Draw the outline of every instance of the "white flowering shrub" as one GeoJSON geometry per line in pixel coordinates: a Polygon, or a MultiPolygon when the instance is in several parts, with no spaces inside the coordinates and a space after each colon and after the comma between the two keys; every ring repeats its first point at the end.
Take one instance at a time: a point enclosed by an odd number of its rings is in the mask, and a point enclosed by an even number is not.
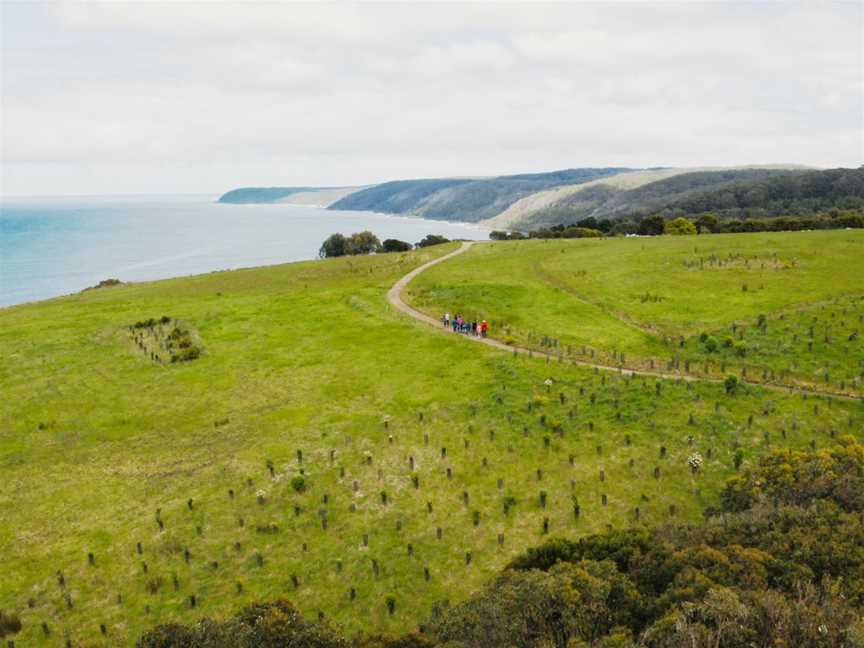
{"type": "Polygon", "coordinates": [[[688,457],[687,462],[693,472],[695,473],[699,471],[704,463],[704,459],[700,453],[697,452],[692,454],[688,457]]]}

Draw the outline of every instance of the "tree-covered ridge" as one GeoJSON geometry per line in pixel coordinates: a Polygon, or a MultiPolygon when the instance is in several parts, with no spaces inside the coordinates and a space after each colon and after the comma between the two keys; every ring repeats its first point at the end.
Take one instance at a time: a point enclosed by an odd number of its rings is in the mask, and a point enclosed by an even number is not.
{"type": "Polygon", "coordinates": [[[626,168],[584,168],[554,171],[547,173],[525,174],[476,179],[459,178],[410,180],[389,182],[356,192],[331,205],[331,209],[368,210],[389,213],[410,214],[432,219],[476,222],[493,217],[521,198],[536,192],[556,186],[577,184],[631,170],[626,168]]]}
{"type": "Polygon", "coordinates": [[[485,648],[492,645],[525,648],[682,648],[690,646],[836,648],[861,647],[864,636],[861,614],[864,595],[864,446],[848,435],[831,448],[806,452],[776,451],[728,482],[718,510],[708,512],[704,523],[609,531],[577,540],[554,539],[519,556],[479,593],[453,607],[443,602],[417,633],[398,638],[362,637],[351,640],[340,636],[324,622],[306,622],[287,601],[254,606],[225,621],[205,620],[194,626],[170,625],[157,627],[139,640],[139,648],[301,646],[328,648],[485,648]]]}
{"type": "Polygon", "coordinates": [[[637,220],[651,214],[660,214],[668,218],[712,212],[722,219],[751,219],[782,216],[799,216],[836,209],[855,209],[864,206],[864,168],[811,171],[767,169],[751,169],[697,172],[678,175],[629,190],[622,190],[610,186],[598,185],[570,195],[555,204],[532,213],[518,225],[520,229],[533,229],[538,227],[576,222],[586,218],[621,220],[637,220]]]}
{"type": "Polygon", "coordinates": [[[275,202],[296,193],[311,191],[318,191],[326,188],[318,187],[244,187],[229,191],[221,196],[217,201],[221,203],[240,204],[262,204],[275,202]]]}
{"type": "Polygon", "coordinates": [[[864,167],[856,169],[833,169],[766,177],[758,180],[742,181],[723,187],[693,194],[667,203],[663,210],[668,212],[693,213],[716,212],[719,216],[756,218],[763,216],[799,215],[834,209],[854,209],[864,206],[864,167]]]}

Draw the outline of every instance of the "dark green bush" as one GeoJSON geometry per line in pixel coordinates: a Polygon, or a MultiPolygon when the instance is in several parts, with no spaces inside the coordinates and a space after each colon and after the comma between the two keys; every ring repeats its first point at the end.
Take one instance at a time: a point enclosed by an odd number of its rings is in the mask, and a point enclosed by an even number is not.
{"type": "Polygon", "coordinates": [[[22,624],[19,617],[14,614],[4,612],[0,609],[0,638],[15,634],[21,631],[22,627],[22,624]]]}
{"type": "Polygon", "coordinates": [[[395,239],[385,239],[382,244],[381,248],[383,252],[401,252],[410,251],[413,247],[410,243],[395,239]]]}
{"type": "Polygon", "coordinates": [[[301,493],[305,491],[307,487],[306,478],[300,475],[297,475],[291,479],[290,483],[293,490],[298,493],[301,493]]]}
{"type": "Polygon", "coordinates": [[[416,247],[421,248],[448,243],[450,240],[443,236],[429,234],[416,244],[416,247]]]}

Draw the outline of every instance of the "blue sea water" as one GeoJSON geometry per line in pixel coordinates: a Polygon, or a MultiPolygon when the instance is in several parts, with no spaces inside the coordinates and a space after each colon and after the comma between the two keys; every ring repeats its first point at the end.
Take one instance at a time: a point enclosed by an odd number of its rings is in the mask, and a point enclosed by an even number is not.
{"type": "Polygon", "coordinates": [[[141,281],[316,258],[321,242],[332,233],[371,230],[382,240],[389,237],[415,243],[428,234],[441,234],[449,238],[486,239],[490,230],[479,226],[402,217],[366,212],[327,210],[315,207],[288,205],[239,205],[217,204],[211,196],[145,196],[80,198],[6,199],[0,206],[0,307],[76,292],[110,277],[126,281],[141,281]]]}

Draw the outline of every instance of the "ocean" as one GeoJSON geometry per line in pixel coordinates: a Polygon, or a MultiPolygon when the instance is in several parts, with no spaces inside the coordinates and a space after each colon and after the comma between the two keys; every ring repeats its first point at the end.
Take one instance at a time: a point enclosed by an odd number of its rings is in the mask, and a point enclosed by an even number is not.
{"type": "Polygon", "coordinates": [[[108,278],[139,281],[197,274],[220,270],[282,263],[316,258],[320,245],[328,235],[338,232],[346,234],[369,229],[381,239],[394,238],[415,243],[428,234],[439,234],[449,238],[486,239],[490,230],[481,226],[387,215],[369,212],[327,210],[316,207],[283,204],[263,205],[217,204],[212,196],[136,196],[132,197],[89,197],[6,199],[0,204],[0,307],[77,292],[108,278]]]}

